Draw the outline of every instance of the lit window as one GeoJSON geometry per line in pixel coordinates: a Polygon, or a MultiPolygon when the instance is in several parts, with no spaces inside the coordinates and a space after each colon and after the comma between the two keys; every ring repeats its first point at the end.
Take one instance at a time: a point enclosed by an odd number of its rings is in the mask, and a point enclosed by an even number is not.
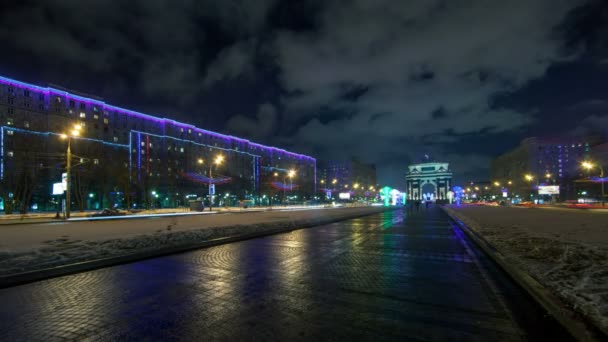
{"type": "Polygon", "coordinates": [[[98,112],[98,107],[97,106],[93,106],[93,110],[94,112],[98,112]]]}
{"type": "Polygon", "coordinates": [[[8,151],[7,153],[8,157],[13,157],[14,155],[13,151],[8,151]]]}
{"type": "Polygon", "coordinates": [[[80,163],[84,163],[85,162],[84,158],[80,158],[80,163]]]}
{"type": "Polygon", "coordinates": [[[199,132],[198,135],[199,137],[202,136],[202,133],[199,132]]]}
{"type": "Polygon", "coordinates": [[[153,146],[152,142],[151,144],[150,142],[149,147],[152,148],[153,146]]]}
{"type": "Polygon", "coordinates": [[[118,142],[118,137],[113,137],[114,142],[118,142]]]}
{"type": "Polygon", "coordinates": [[[12,88],[14,87],[10,86],[8,88],[8,92],[12,93],[14,89],[12,88]]]}
{"type": "Polygon", "coordinates": [[[184,130],[183,127],[182,129],[181,127],[180,130],[183,134],[184,130]]]}
{"type": "Polygon", "coordinates": [[[7,119],[7,125],[12,126],[13,124],[13,119],[7,119]]]}
{"type": "Polygon", "coordinates": [[[27,128],[31,127],[30,126],[29,122],[27,121],[24,122],[24,127],[27,128]]]}
{"type": "Polygon", "coordinates": [[[106,118],[104,118],[104,124],[108,124],[109,122],[110,121],[106,118]]]}
{"type": "Polygon", "coordinates": [[[184,153],[182,152],[184,152],[184,148],[182,148],[184,147],[180,148],[180,152],[184,153]]]}
{"type": "Polygon", "coordinates": [[[86,118],[86,114],[83,112],[80,113],[80,118],[86,118]]]}
{"type": "Polygon", "coordinates": [[[190,129],[188,129],[188,133],[191,134],[192,132],[192,130],[190,129]]]}
{"type": "Polygon", "coordinates": [[[9,135],[13,135],[14,133],[14,131],[10,130],[8,130],[7,133],[9,135]]]}
{"type": "Polygon", "coordinates": [[[96,166],[97,165],[99,164],[99,159],[94,159],[93,162],[96,166]]]}
{"type": "Polygon", "coordinates": [[[24,90],[24,96],[29,97],[30,93],[29,90],[24,90]]]}
{"type": "Polygon", "coordinates": [[[95,118],[93,119],[99,119],[99,117],[96,113],[93,117],[95,118]]]}
{"type": "Polygon", "coordinates": [[[145,142],[141,142],[141,146],[144,147],[145,147],[145,142]]]}

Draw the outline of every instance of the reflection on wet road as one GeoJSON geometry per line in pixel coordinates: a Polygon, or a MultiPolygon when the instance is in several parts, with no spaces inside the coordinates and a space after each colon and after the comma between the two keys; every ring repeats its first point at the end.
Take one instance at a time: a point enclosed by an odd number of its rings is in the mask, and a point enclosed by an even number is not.
{"type": "Polygon", "coordinates": [[[402,340],[508,340],[535,339],[535,331],[544,327],[536,321],[532,331],[525,323],[530,317],[520,318],[518,311],[534,312],[521,303],[528,301],[507,283],[448,220],[439,209],[410,214],[399,210],[318,227],[301,230],[57,278],[7,289],[0,290],[0,341],[81,339],[104,340],[130,339],[235,340],[387,339],[402,340]]]}

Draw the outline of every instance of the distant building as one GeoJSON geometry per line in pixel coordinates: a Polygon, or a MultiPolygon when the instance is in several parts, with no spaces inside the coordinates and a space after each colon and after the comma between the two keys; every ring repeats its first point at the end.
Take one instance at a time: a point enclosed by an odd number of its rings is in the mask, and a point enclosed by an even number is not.
{"type": "Polygon", "coordinates": [[[492,181],[500,184],[508,189],[510,193],[521,193],[524,199],[534,185],[551,184],[560,185],[560,197],[565,198],[572,198],[574,194],[573,180],[581,176],[582,171],[580,167],[582,161],[590,158],[591,147],[600,144],[602,140],[599,136],[591,137],[571,137],[541,138],[533,137],[524,139],[518,147],[494,159],[491,164],[492,181]],[[535,178],[531,180],[525,180],[525,175],[530,175],[535,178]]]}
{"type": "Polygon", "coordinates": [[[337,161],[319,162],[320,166],[317,175],[319,182],[321,188],[338,190],[339,189],[352,189],[353,186],[357,185],[362,188],[367,189],[377,186],[376,166],[373,164],[364,163],[353,157],[344,161],[337,161]]]}
{"type": "Polygon", "coordinates": [[[447,195],[452,185],[452,172],[449,168],[449,163],[445,162],[434,162],[429,160],[428,156],[426,156],[426,161],[421,163],[409,165],[406,177],[406,190],[408,200],[427,200],[434,201],[438,200],[443,201],[448,199],[447,195]]]}
{"type": "Polygon", "coordinates": [[[604,170],[608,169],[608,142],[591,147],[590,153],[592,161],[599,164],[603,166],[604,170]]]}

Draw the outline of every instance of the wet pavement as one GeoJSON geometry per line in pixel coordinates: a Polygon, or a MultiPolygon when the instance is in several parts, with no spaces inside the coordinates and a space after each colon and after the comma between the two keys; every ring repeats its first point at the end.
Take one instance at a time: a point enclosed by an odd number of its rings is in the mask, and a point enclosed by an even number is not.
{"type": "Polygon", "coordinates": [[[67,276],[0,290],[0,341],[65,340],[398,340],[517,340],[568,339],[562,329],[541,313],[538,307],[484,257],[442,211],[433,208],[412,214],[399,210],[311,228],[67,276]]]}

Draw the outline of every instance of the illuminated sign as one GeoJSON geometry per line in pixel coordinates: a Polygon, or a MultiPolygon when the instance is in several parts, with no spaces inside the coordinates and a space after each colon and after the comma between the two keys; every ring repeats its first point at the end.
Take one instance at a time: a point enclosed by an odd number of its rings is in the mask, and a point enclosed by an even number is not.
{"type": "Polygon", "coordinates": [[[52,195],[59,195],[63,194],[65,190],[64,191],[63,183],[55,183],[54,182],[53,187],[52,195]]]}
{"type": "Polygon", "coordinates": [[[559,190],[559,185],[551,185],[549,186],[539,186],[538,189],[538,194],[541,195],[559,195],[560,191],[559,190]]]}
{"type": "Polygon", "coordinates": [[[350,193],[348,192],[344,193],[339,193],[339,198],[342,199],[350,199],[350,193]]]}
{"type": "Polygon", "coordinates": [[[502,197],[504,198],[508,197],[508,192],[504,191],[502,193],[502,197]]]}
{"type": "Polygon", "coordinates": [[[62,183],[61,181],[62,187],[64,191],[67,190],[67,173],[62,173],[62,183]]]}

